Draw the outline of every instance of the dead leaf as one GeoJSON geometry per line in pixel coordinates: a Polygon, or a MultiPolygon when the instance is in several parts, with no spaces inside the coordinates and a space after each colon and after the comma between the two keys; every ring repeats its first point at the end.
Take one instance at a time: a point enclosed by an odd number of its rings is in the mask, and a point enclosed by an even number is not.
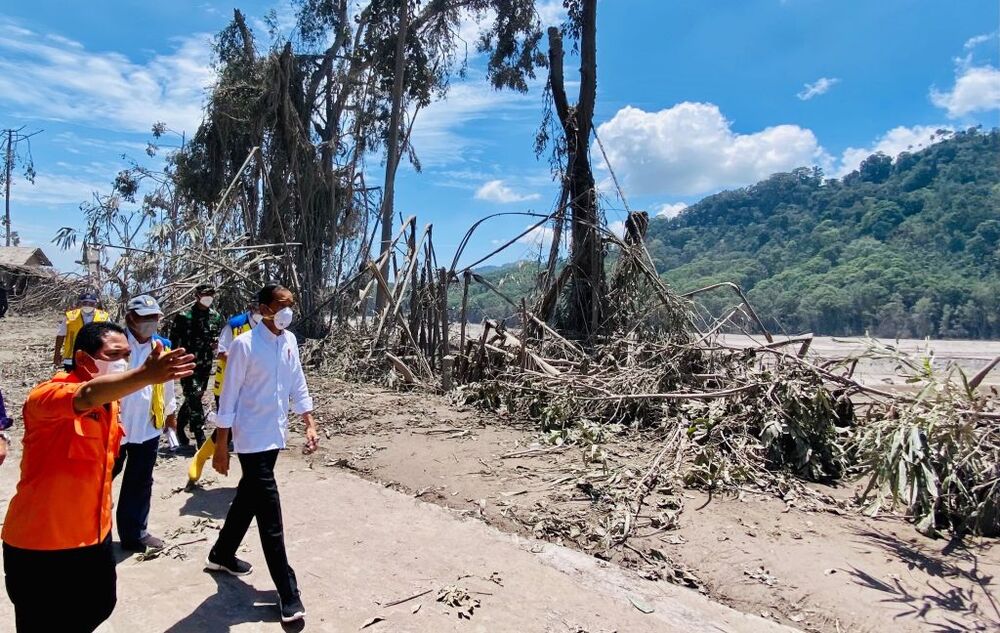
{"type": "Polygon", "coordinates": [[[385,620],[385,618],[380,616],[375,616],[364,622],[360,628],[360,629],[364,629],[369,627],[377,623],[385,620]]]}
{"type": "Polygon", "coordinates": [[[423,603],[419,603],[415,605],[411,611],[412,614],[416,614],[420,609],[423,603]]]}
{"type": "Polygon", "coordinates": [[[647,603],[640,599],[632,596],[628,596],[629,600],[636,609],[645,614],[649,614],[654,613],[655,609],[647,603]]]}

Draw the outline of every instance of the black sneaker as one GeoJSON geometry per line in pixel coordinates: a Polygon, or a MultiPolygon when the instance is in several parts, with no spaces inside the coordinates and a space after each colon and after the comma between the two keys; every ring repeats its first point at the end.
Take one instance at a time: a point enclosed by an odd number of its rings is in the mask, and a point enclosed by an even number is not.
{"type": "Polygon", "coordinates": [[[224,560],[216,556],[214,550],[212,550],[205,562],[205,569],[212,571],[222,571],[234,576],[244,576],[250,574],[253,568],[251,564],[234,556],[227,560],[224,560]]]}
{"type": "Polygon", "coordinates": [[[123,541],[121,544],[122,549],[126,551],[147,553],[145,552],[158,551],[165,549],[165,543],[160,539],[150,534],[146,534],[137,541],[123,541]]]}
{"type": "Polygon", "coordinates": [[[287,602],[279,598],[279,606],[281,617],[281,622],[286,623],[294,622],[304,618],[306,614],[304,606],[300,598],[298,596],[287,602]]]}

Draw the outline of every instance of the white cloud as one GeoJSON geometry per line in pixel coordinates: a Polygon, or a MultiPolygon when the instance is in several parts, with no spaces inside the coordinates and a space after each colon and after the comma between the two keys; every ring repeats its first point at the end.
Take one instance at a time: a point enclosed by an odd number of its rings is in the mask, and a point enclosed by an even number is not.
{"type": "Polygon", "coordinates": [[[123,131],[148,132],[154,122],[163,120],[172,128],[193,133],[201,120],[205,89],[215,80],[211,65],[211,36],[200,34],[177,39],[174,51],[155,55],[145,62],[137,62],[118,52],[89,51],[81,44],[56,34],[41,35],[7,22],[0,22],[0,102],[10,110],[18,109],[17,116],[64,121],[123,131]]]}
{"type": "MultiPolygon", "coordinates": [[[[91,199],[93,192],[110,190],[110,178],[105,178],[103,183],[99,177],[90,178],[40,171],[37,175],[33,184],[19,178],[13,178],[11,190],[12,208],[15,212],[17,203],[35,206],[41,205],[77,205],[91,199]]],[[[15,230],[18,224],[14,220],[15,230]]]]}
{"type": "Polygon", "coordinates": [[[517,240],[519,243],[526,244],[534,248],[548,247],[552,240],[553,236],[553,228],[545,226],[540,226],[534,228],[517,240]]]}
{"type": "Polygon", "coordinates": [[[834,78],[822,77],[812,83],[808,83],[804,84],[804,89],[795,95],[801,100],[805,101],[826,93],[835,85],[840,82],[840,78],[834,78]]]}
{"type": "Polygon", "coordinates": [[[849,147],[843,152],[839,167],[834,176],[841,177],[857,169],[862,161],[869,156],[877,152],[881,152],[894,158],[904,151],[914,152],[946,139],[951,130],[950,126],[917,126],[910,127],[900,126],[892,129],[877,139],[872,146],[865,148],[859,148],[849,147]],[[943,134],[938,134],[939,130],[948,130],[943,134]]]}
{"type": "Polygon", "coordinates": [[[618,220],[608,224],[608,230],[616,236],[621,239],[624,237],[625,231],[625,221],[618,220]]]}
{"type": "Polygon", "coordinates": [[[536,10],[540,20],[542,28],[545,29],[550,26],[559,26],[566,20],[566,10],[563,4],[562,0],[546,0],[536,5],[536,10]]]}
{"type": "MultiPolygon", "coordinates": [[[[63,131],[54,134],[51,138],[52,142],[59,145],[63,151],[73,154],[85,154],[90,155],[97,151],[103,154],[114,154],[119,155],[125,152],[139,156],[144,153],[147,147],[145,143],[135,142],[111,138],[97,138],[90,136],[82,136],[73,132],[63,131]]],[[[115,170],[123,168],[119,164],[108,167],[115,170]]]]}
{"type": "Polygon", "coordinates": [[[992,40],[996,40],[999,32],[995,31],[991,33],[975,36],[970,38],[965,42],[964,47],[966,50],[970,50],[981,44],[988,42],[992,40]]]}
{"type": "Polygon", "coordinates": [[[666,203],[659,206],[656,211],[655,217],[660,218],[671,218],[675,217],[688,206],[686,203],[680,202],[676,203],[666,203]]]}
{"type": "Polygon", "coordinates": [[[539,193],[523,194],[517,192],[505,184],[503,180],[498,179],[486,182],[475,192],[475,199],[505,204],[535,200],[541,197],[539,193]]]}
{"type": "Polygon", "coordinates": [[[947,110],[949,118],[958,118],[973,113],[1000,109],[1000,70],[989,65],[983,66],[970,66],[970,57],[958,60],[955,85],[951,91],[940,91],[932,86],[930,93],[930,99],[935,106],[947,110]]]}
{"type": "MultiPolygon", "coordinates": [[[[743,186],[763,179],[774,173],[814,164],[827,165],[831,159],[820,145],[812,131],[795,125],[778,125],[750,134],[738,134],[715,104],[684,102],[658,112],[648,112],[629,106],[619,110],[613,118],[598,127],[598,132],[607,150],[610,163],[629,195],[692,195],[710,193],[729,187],[743,186]]],[[[604,165],[598,153],[594,164],[604,165]]]]}
{"type": "Polygon", "coordinates": [[[446,98],[435,102],[419,112],[411,137],[411,144],[423,166],[439,166],[462,163],[467,156],[480,150],[486,145],[485,141],[469,134],[462,128],[469,124],[480,120],[510,118],[519,111],[536,112],[538,108],[537,97],[510,91],[495,91],[481,75],[450,86],[446,98]]]}

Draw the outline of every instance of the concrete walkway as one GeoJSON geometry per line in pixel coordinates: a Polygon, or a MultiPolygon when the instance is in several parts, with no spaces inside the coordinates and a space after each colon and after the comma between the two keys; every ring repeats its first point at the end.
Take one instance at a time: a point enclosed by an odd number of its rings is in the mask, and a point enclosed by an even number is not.
{"type": "MultiPolygon", "coordinates": [[[[290,561],[295,567],[308,613],[305,623],[285,630],[357,631],[374,617],[384,618],[363,630],[373,632],[438,632],[453,631],[492,633],[566,632],[570,633],[629,632],[728,633],[788,632],[792,629],[714,603],[695,592],[664,583],[652,583],[571,549],[503,534],[486,525],[330,468],[310,468],[296,455],[288,453],[279,458],[278,468],[290,561]],[[480,603],[469,619],[459,617],[460,609],[435,600],[441,588],[451,585],[464,589],[480,603]],[[427,591],[425,595],[391,606],[382,606],[427,591]]],[[[102,633],[205,633],[279,631],[275,592],[262,557],[255,527],[250,530],[241,555],[256,566],[253,575],[240,579],[204,573],[201,564],[217,532],[223,518],[239,475],[236,460],[231,475],[192,493],[176,490],[184,482],[184,459],[168,459],[158,466],[150,529],[175,544],[206,539],[175,548],[168,555],[144,561],[125,557],[119,565],[119,602],[112,619],[99,629],[102,633]]],[[[17,461],[0,467],[0,492],[3,508],[14,489],[17,461]]],[[[13,620],[12,607],[4,598],[0,602],[0,629],[10,630],[13,620]]]]}

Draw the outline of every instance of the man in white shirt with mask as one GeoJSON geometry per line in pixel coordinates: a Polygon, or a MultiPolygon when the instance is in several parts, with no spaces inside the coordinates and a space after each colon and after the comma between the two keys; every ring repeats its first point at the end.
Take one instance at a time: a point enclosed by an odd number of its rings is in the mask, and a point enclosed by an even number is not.
{"type": "Polygon", "coordinates": [[[306,453],[316,451],[319,441],[316,424],[311,414],[313,404],[304,378],[295,336],[285,330],[292,322],[294,298],[289,290],[277,284],[268,284],[257,294],[262,321],[259,326],[236,337],[228,351],[226,372],[218,410],[216,450],[212,466],[223,475],[229,474],[228,438],[231,431],[242,471],[236,494],[218,538],[206,561],[206,569],[244,576],[252,571],[251,565],[235,556],[252,520],[256,518],[265,560],[278,592],[281,620],[286,623],[302,619],[305,615],[294,572],[288,562],[285,546],[279,495],[274,475],[274,468],[279,451],[286,447],[289,406],[306,424],[306,453]]]}
{"type": "MultiPolygon", "coordinates": [[[[125,432],[120,452],[113,469],[114,477],[124,471],[120,493],[116,509],[116,524],[123,550],[130,551],[158,550],[164,548],[164,542],[147,531],[150,508],[154,469],[159,443],[164,427],[176,428],[176,402],[173,380],[161,384],[149,385],[121,399],[120,404],[120,420],[125,432]]],[[[141,368],[153,350],[153,340],[159,341],[166,352],[172,347],[170,341],[156,334],[163,313],[155,299],[147,294],[133,297],[127,304],[126,325],[126,336],[130,348],[129,369],[141,368]]]]}

